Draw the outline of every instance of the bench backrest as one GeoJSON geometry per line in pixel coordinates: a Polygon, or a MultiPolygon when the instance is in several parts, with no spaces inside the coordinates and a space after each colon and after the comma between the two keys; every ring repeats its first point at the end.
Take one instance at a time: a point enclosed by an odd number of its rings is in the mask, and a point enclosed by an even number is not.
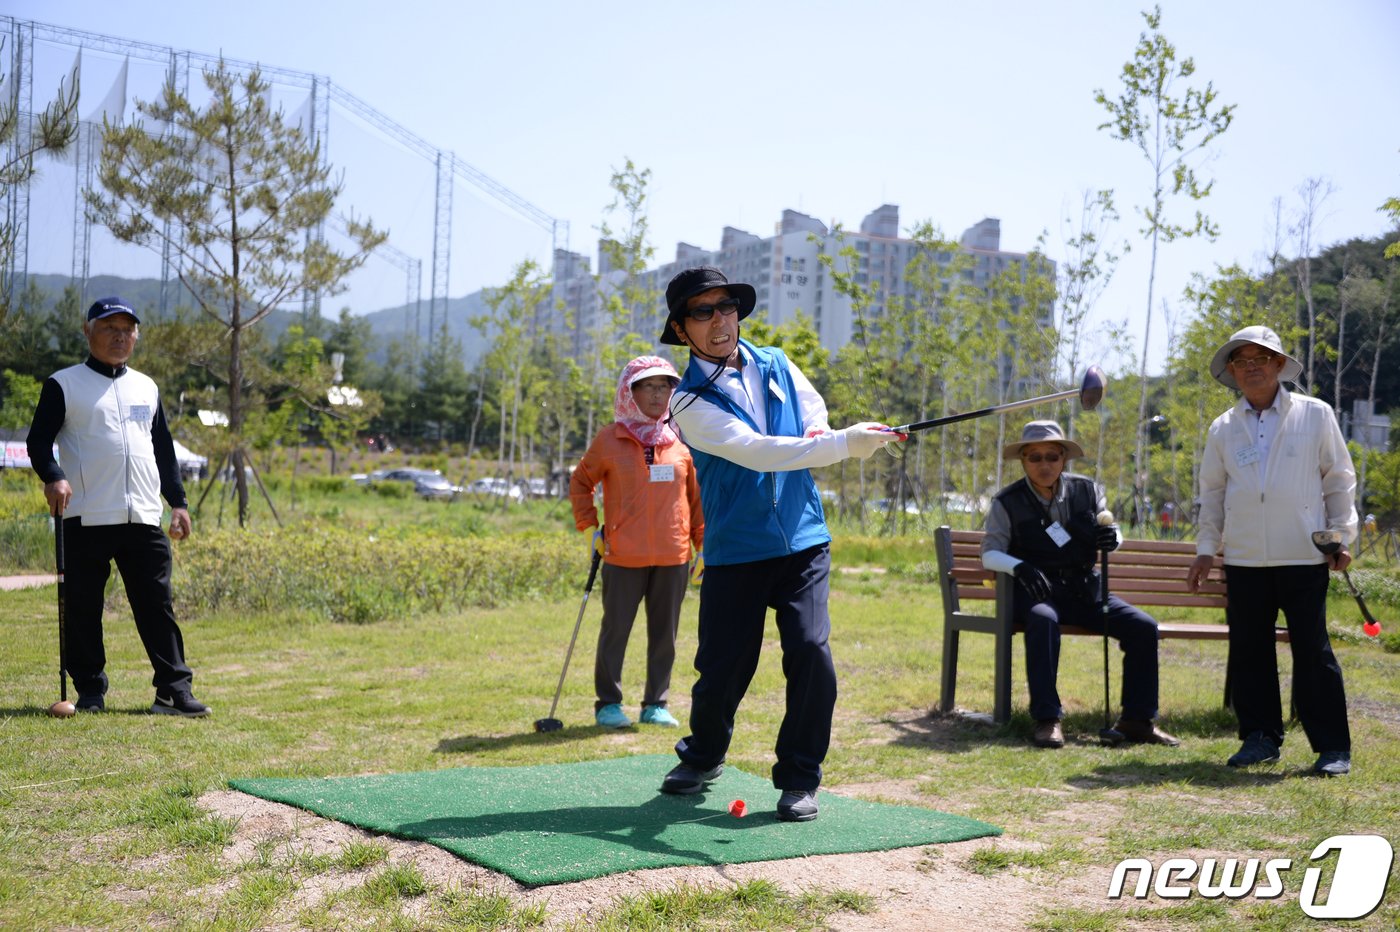
{"type": "MultiPolygon", "coordinates": [[[[1109,557],[1109,579],[1112,592],[1136,605],[1222,608],[1226,605],[1224,571],[1220,558],[1216,557],[1211,571],[1197,593],[1190,593],[1186,581],[1188,569],[1196,557],[1194,542],[1126,539],[1109,557]]],[[[956,530],[943,526],[934,531],[940,583],[946,612],[958,612],[962,599],[984,600],[997,598],[998,574],[984,568],[981,562],[981,544],[986,532],[956,530]]]]}

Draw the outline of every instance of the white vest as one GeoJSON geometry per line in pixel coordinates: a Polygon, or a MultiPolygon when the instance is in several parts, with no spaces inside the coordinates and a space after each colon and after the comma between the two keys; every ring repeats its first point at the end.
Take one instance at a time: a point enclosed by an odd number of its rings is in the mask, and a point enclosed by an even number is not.
{"type": "Polygon", "coordinates": [[[64,393],[65,421],[57,436],[59,461],[73,492],[65,516],[81,518],[84,526],[135,523],[160,526],[163,511],[159,475],[152,442],[152,427],[160,396],[155,381],[129,367],[122,376],[112,379],[80,364],[61,370],[52,376],[64,393]]]}

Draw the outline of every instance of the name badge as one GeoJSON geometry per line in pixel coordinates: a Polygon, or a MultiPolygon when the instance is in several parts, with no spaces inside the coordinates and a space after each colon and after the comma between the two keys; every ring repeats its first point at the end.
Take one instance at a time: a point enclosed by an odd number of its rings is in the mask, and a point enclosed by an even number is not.
{"type": "Polygon", "coordinates": [[[674,481],[674,464],[654,464],[649,467],[650,476],[649,481],[653,483],[662,482],[670,482],[674,481]]]}
{"type": "Polygon", "coordinates": [[[1260,455],[1257,447],[1252,446],[1236,450],[1235,457],[1237,464],[1242,467],[1258,462],[1260,455]]]}
{"type": "Polygon", "coordinates": [[[128,415],[129,419],[135,422],[142,423],[152,420],[152,408],[148,405],[131,405],[128,411],[128,415]]]}
{"type": "Polygon", "coordinates": [[[1057,521],[1045,528],[1047,534],[1056,545],[1058,547],[1064,547],[1071,539],[1071,535],[1057,521]]]}
{"type": "Polygon", "coordinates": [[[775,380],[770,379],[769,384],[769,391],[777,398],[779,402],[786,403],[786,396],[775,380]]]}

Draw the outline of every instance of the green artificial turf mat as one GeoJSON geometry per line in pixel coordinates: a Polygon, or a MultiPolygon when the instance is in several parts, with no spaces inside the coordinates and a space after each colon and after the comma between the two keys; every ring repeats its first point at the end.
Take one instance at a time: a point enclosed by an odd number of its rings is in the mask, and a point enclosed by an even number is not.
{"type": "Polygon", "coordinates": [[[925,808],[872,803],[821,792],[819,819],[806,823],[783,823],[775,817],[778,794],[769,781],[730,767],[705,793],[678,797],[658,792],[663,775],[677,763],[672,755],[649,755],[588,762],[521,767],[473,767],[372,776],[300,779],[266,778],[231,780],[230,787],[261,798],[293,805],[329,818],[398,837],[426,841],[527,884],[539,885],[581,880],[618,872],[669,866],[738,863],[822,854],[871,851],[963,840],[1002,833],[993,825],[925,808]],[[732,800],[744,799],[749,815],[738,819],[727,811],[732,800]]]}

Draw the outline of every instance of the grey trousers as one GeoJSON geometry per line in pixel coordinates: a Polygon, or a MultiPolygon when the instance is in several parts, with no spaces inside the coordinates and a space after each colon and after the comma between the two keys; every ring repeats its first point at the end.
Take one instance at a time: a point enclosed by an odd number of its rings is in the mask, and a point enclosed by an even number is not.
{"type": "Polygon", "coordinates": [[[607,705],[622,702],[622,674],[627,644],[639,605],[645,600],[647,627],[647,669],[643,705],[666,705],[674,661],[679,612],[686,588],[689,568],[687,564],[634,568],[614,566],[605,563],[601,569],[603,610],[595,663],[595,710],[607,705]]]}

